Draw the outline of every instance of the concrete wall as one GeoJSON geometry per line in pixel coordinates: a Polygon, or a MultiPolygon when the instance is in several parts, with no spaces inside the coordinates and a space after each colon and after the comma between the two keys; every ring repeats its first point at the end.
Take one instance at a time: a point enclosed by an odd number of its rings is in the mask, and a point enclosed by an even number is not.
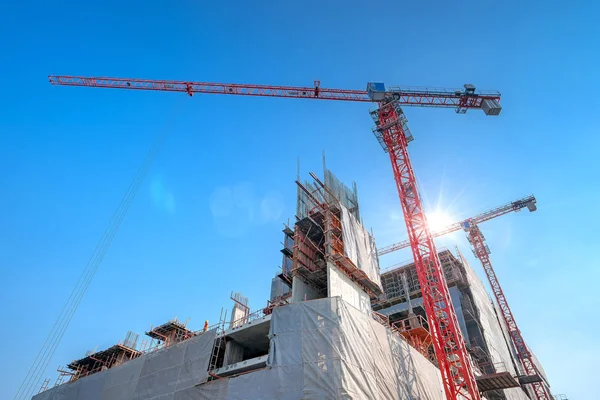
{"type": "Polygon", "coordinates": [[[230,327],[237,327],[243,325],[247,320],[249,309],[247,308],[242,308],[239,304],[235,303],[232,309],[232,311],[230,319],[230,327]]]}
{"type": "Polygon", "coordinates": [[[273,301],[276,297],[281,296],[290,292],[291,289],[290,289],[288,285],[283,282],[279,277],[274,277],[271,283],[270,300],[273,301]]]}
{"type": "Polygon", "coordinates": [[[243,360],[244,352],[244,347],[239,344],[233,341],[228,341],[226,345],[225,355],[224,359],[223,366],[234,364],[243,360]]]}
{"type": "Polygon", "coordinates": [[[294,275],[292,283],[292,303],[295,303],[307,300],[311,300],[325,297],[316,290],[307,284],[300,278],[294,275]]]}
{"type": "Polygon", "coordinates": [[[371,304],[369,295],[359,286],[355,283],[347,276],[332,264],[328,263],[327,267],[328,283],[328,297],[339,297],[349,304],[367,315],[371,315],[371,304]]]}

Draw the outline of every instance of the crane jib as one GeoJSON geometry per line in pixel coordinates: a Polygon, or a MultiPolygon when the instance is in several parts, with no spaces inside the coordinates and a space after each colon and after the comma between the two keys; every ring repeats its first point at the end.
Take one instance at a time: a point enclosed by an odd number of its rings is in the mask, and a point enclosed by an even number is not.
{"type": "MultiPolygon", "coordinates": [[[[439,237],[462,229],[468,231],[472,226],[512,212],[520,211],[521,209],[526,208],[531,212],[536,211],[537,209],[535,196],[530,195],[523,198],[493,209],[484,212],[475,216],[449,225],[444,228],[431,232],[433,237],[439,237]]],[[[410,241],[405,240],[378,249],[378,257],[410,246],[410,241]]]]}
{"type": "Polygon", "coordinates": [[[316,81],[313,87],[278,86],[186,81],[135,79],[123,78],[70,76],[64,75],[49,75],[49,81],[53,85],[127,89],[134,90],[148,90],[182,92],[191,95],[197,93],[296,98],[364,102],[378,102],[388,99],[392,99],[405,106],[413,106],[447,108],[455,108],[457,112],[464,113],[468,109],[481,109],[488,115],[497,115],[501,112],[500,99],[500,93],[495,91],[483,92],[476,92],[472,85],[465,85],[464,89],[418,88],[404,87],[391,87],[387,90],[382,83],[369,83],[366,90],[355,90],[324,88],[320,88],[320,82],[316,81]]]}

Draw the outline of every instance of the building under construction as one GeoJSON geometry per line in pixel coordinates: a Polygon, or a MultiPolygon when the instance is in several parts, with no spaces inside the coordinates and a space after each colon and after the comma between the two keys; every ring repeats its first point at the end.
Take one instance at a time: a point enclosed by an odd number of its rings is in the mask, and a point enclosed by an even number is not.
{"type": "MultiPolygon", "coordinates": [[[[413,264],[402,265],[381,274],[374,237],[362,225],[356,187],[347,188],[326,168],[322,179],[311,173],[312,182],[297,182],[298,194],[295,223],[285,227],[282,269],[272,280],[271,293],[265,307],[253,312],[249,308],[247,299],[237,293],[231,295],[234,305],[230,315],[223,313],[218,324],[198,330],[190,330],[186,323],[174,320],[148,330],[141,344],[136,334],[129,334],[125,341],[102,351],[92,352],[60,369],[59,379],[52,388],[48,381],[34,400],[99,400],[154,399],[158,400],[249,399],[445,399],[443,380],[434,351],[417,272],[413,264]]],[[[480,280],[458,251],[441,250],[439,255],[458,321],[475,372],[478,389],[486,399],[535,399],[531,383],[548,385],[540,363],[536,365],[539,375],[526,374],[519,363],[506,326],[480,280]]]]}
{"type": "MultiPolygon", "coordinates": [[[[438,253],[442,264],[459,325],[475,368],[478,387],[488,399],[520,399],[535,398],[528,385],[535,382],[548,386],[547,379],[540,363],[534,358],[538,375],[528,375],[521,366],[498,307],[488,294],[482,282],[457,248],[455,255],[449,249],[443,249],[438,253]]],[[[418,348],[421,343],[426,343],[421,352],[434,360],[429,344],[431,340],[428,334],[427,319],[423,305],[423,299],[414,264],[412,262],[396,266],[380,275],[385,294],[381,300],[373,303],[373,309],[389,318],[390,324],[399,328],[413,345],[418,348]]]]}

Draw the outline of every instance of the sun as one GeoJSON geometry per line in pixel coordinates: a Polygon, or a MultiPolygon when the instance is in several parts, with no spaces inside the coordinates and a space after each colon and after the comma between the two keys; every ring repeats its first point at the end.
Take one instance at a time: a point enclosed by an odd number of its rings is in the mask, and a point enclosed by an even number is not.
{"type": "Polygon", "coordinates": [[[430,231],[435,232],[441,230],[455,222],[455,221],[448,213],[438,210],[437,210],[427,213],[427,219],[430,231]]]}

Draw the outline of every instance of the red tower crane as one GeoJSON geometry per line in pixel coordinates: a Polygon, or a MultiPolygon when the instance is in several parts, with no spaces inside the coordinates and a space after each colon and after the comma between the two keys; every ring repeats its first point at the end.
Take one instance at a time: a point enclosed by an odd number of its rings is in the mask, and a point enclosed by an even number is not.
{"type": "Polygon", "coordinates": [[[460,90],[405,88],[400,87],[387,90],[383,83],[368,83],[366,90],[348,90],[320,88],[320,81],[315,81],[313,87],[298,87],[156,80],[70,76],[49,76],[50,83],[57,85],[183,92],[191,96],[195,93],[222,94],[368,102],[378,103],[378,108],[370,113],[376,125],[373,129],[374,134],[390,158],[419,279],[423,292],[426,312],[447,398],[451,400],[461,398],[480,400],[468,353],[460,330],[432,235],[429,230],[407,149],[408,141],[412,138],[406,125],[406,121],[401,105],[454,108],[459,113],[464,113],[469,109],[481,109],[488,115],[497,115],[501,112],[499,92],[476,92],[474,85],[466,85],[460,90]]]}
{"type": "MultiPolygon", "coordinates": [[[[515,201],[508,203],[496,208],[488,210],[476,216],[457,222],[451,224],[441,229],[431,232],[433,238],[438,237],[464,229],[467,224],[476,225],[481,223],[512,212],[517,212],[527,207],[531,212],[536,210],[536,200],[533,195],[529,195],[515,201]]],[[[377,254],[381,256],[410,246],[410,240],[405,240],[378,249],[377,254]]]]}
{"type": "MultiPolygon", "coordinates": [[[[537,209],[535,196],[530,195],[487,211],[468,219],[451,224],[444,228],[431,233],[432,237],[437,237],[463,229],[467,234],[468,239],[473,247],[473,253],[481,262],[508,329],[511,340],[516,350],[520,362],[529,380],[538,380],[531,383],[537,400],[552,400],[549,390],[541,379],[540,374],[535,365],[531,354],[522,336],[491,263],[489,256],[490,252],[489,247],[485,243],[485,239],[478,225],[481,223],[512,212],[517,212],[525,208],[532,212],[537,209]]],[[[378,257],[410,246],[410,240],[406,240],[378,249],[378,257]]]]}

